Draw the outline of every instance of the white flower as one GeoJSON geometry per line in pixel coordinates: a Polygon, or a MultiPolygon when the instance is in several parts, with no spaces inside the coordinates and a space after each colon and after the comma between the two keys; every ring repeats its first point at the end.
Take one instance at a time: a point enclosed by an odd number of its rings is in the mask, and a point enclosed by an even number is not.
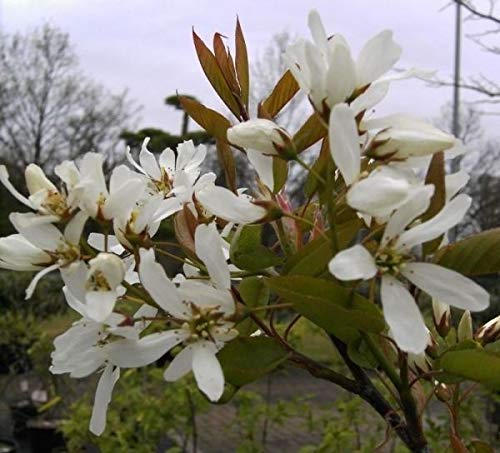
{"type": "Polygon", "coordinates": [[[70,216],[72,211],[76,209],[78,204],[73,196],[68,196],[67,192],[61,192],[57,188],[46,176],[41,168],[34,164],[29,164],[25,171],[25,179],[29,194],[28,198],[21,194],[10,182],[8,171],[4,165],[0,165],[0,181],[13,196],[19,201],[42,216],[49,216],[50,221],[57,221],[70,216]]]}
{"type": "Polygon", "coordinates": [[[88,153],[84,155],[80,165],[80,171],[81,179],[75,188],[79,195],[81,205],[81,209],[86,211],[90,217],[102,220],[111,220],[117,216],[130,211],[134,208],[136,202],[143,196],[145,189],[145,182],[141,177],[123,165],[114,168],[111,174],[108,191],[103,171],[103,160],[101,155],[96,153],[88,153]]]}
{"type": "Polygon", "coordinates": [[[285,130],[272,121],[258,118],[260,119],[252,119],[234,126],[228,129],[227,134],[228,141],[234,145],[239,146],[246,149],[247,156],[262,182],[268,187],[272,189],[274,185],[273,168],[273,156],[280,155],[280,149],[285,147],[287,141],[290,142],[291,138],[285,130]]]}
{"type": "MultiPolygon", "coordinates": [[[[393,40],[391,31],[385,30],[370,39],[362,49],[356,61],[352,58],[350,48],[342,35],[336,34],[328,38],[318,13],[314,10],[309,13],[309,26],[314,43],[302,40],[288,48],[285,55],[289,68],[300,86],[308,95],[311,101],[318,111],[323,112],[325,105],[331,108],[338,103],[344,102],[356,94],[359,100],[356,113],[371,107],[381,100],[387,92],[389,80],[385,81],[381,77],[390,70],[399,59],[402,50],[393,40]],[[363,89],[370,85],[374,87],[362,94],[363,89]]],[[[414,74],[410,72],[404,76],[410,76],[414,74]]]]}
{"type": "Polygon", "coordinates": [[[54,342],[55,349],[52,355],[52,365],[49,370],[54,374],[69,373],[72,378],[83,378],[102,368],[102,373],[97,386],[95,399],[90,424],[90,431],[99,436],[104,431],[106,420],[106,413],[114,386],[120,376],[120,368],[133,368],[145,366],[157,360],[163,355],[165,342],[169,341],[165,332],[156,333],[139,338],[140,333],[146,328],[149,323],[140,318],[156,316],[157,309],[144,304],[135,314],[131,325],[120,326],[127,319],[122,315],[113,313],[103,322],[97,322],[85,316],[87,309],[68,292],[64,291],[70,305],[85,317],[75,323],[64,333],[56,338],[54,342]]]}
{"type": "Polygon", "coordinates": [[[285,146],[284,136],[288,138],[288,133],[271,120],[259,118],[249,120],[236,125],[228,129],[227,134],[228,141],[234,145],[255,150],[267,155],[274,156],[279,154],[279,148],[285,146]]]}
{"type": "Polygon", "coordinates": [[[121,284],[125,277],[125,265],[119,257],[111,253],[102,252],[89,261],[88,265],[82,262],[77,265],[70,268],[62,274],[63,279],[68,289],[76,299],[83,302],[85,306],[86,312],[85,316],[97,322],[104,322],[113,311],[116,300],[120,294],[125,292],[121,284]]]}
{"type": "Polygon", "coordinates": [[[26,299],[31,297],[39,280],[51,271],[59,269],[63,272],[70,266],[80,259],[80,252],[79,241],[88,216],[84,213],[79,211],[65,227],[64,234],[60,232],[58,228],[47,222],[47,218],[31,213],[12,213],[9,218],[19,234],[0,239],[0,267],[15,270],[36,270],[41,269],[35,276],[26,290],[26,299]]]}
{"type": "MultiPolygon", "coordinates": [[[[206,266],[213,285],[201,281],[189,280],[182,281],[178,288],[168,278],[163,269],[155,260],[153,251],[141,249],[140,254],[141,258],[139,273],[142,284],[157,304],[181,323],[180,328],[169,331],[175,340],[175,344],[183,343],[184,348],[174,359],[165,371],[164,376],[167,381],[174,381],[182,377],[192,370],[199,388],[212,401],[217,401],[222,395],[224,388],[224,378],[221,366],[217,359],[216,354],[225,344],[236,336],[237,332],[233,329],[234,323],[226,318],[234,314],[235,306],[230,291],[230,273],[220,243],[220,239],[214,224],[198,226],[195,235],[196,253],[206,266]]],[[[173,343],[166,345],[165,352],[173,347],[173,343]]]]}
{"type": "Polygon", "coordinates": [[[385,318],[394,336],[395,341],[402,350],[419,354],[425,349],[429,337],[427,329],[413,297],[405,286],[398,278],[402,276],[432,297],[446,304],[473,311],[483,310],[489,303],[489,294],[474,282],[458,273],[435,264],[415,261],[411,248],[439,237],[461,220],[470,205],[471,199],[465,195],[459,195],[450,202],[434,217],[407,230],[408,226],[426,211],[430,203],[431,191],[418,193],[392,215],[387,224],[379,247],[373,256],[363,245],[356,245],[337,254],[329,263],[329,270],[339,280],[373,279],[376,275],[381,275],[381,299],[385,318]]]}
{"type": "Polygon", "coordinates": [[[412,157],[420,157],[451,149],[457,144],[457,138],[438,129],[426,122],[420,119],[401,114],[397,114],[384,117],[363,121],[361,126],[364,130],[381,129],[375,136],[371,142],[369,148],[369,155],[380,158],[405,159],[412,157]]]}
{"type": "Polygon", "coordinates": [[[418,191],[422,190],[422,185],[412,180],[413,175],[395,166],[391,167],[385,166],[379,167],[366,176],[361,173],[361,149],[354,111],[345,104],[338,104],[331,110],[329,130],[330,151],[333,159],[345,181],[346,185],[350,186],[346,195],[347,203],[361,213],[376,217],[385,217],[404,203],[418,191]]]}

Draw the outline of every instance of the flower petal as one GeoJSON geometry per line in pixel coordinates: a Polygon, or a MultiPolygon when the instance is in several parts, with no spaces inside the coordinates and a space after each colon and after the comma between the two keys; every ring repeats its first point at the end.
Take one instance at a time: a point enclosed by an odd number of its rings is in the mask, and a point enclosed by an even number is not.
{"type": "Polygon", "coordinates": [[[338,104],[332,109],[330,117],[329,136],[331,154],[345,181],[346,185],[350,185],[359,177],[360,169],[360,151],[359,138],[354,113],[347,104],[338,104]]]}
{"type": "Polygon", "coordinates": [[[225,259],[221,245],[221,240],[214,223],[207,225],[202,224],[198,226],[195,232],[195,247],[196,253],[205,265],[212,280],[218,288],[230,289],[230,274],[228,266],[225,259]]]}
{"type": "Polygon", "coordinates": [[[377,268],[374,259],[368,250],[361,245],[355,245],[336,254],[329,264],[329,271],[337,278],[341,280],[346,280],[369,279],[375,276],[377,272],[377,268]]]}
{"type": "Polygon", "coordinates": [[[393,277],[385,274],[382,278],[381,291],[381,295],[384,317],[398,346],[404,351],[418,354],[422,352],[426,349],[429,339],[429,334],[421,314],[412,295],[408,291],[405,286],[393,277]]]}
{"type": "Polygon", "coordinates": [[[356,70],[354,60],[352,59],[350,50],[347,44],[341,35],[334,35],[329,42],[330,51],[329,54],[329,65],[326,73],[325,86],[325,90],[327,94],[327,104],[332,107],[337,104],[345,101],[352,93],[356,87],[356,70]]]}
{"type": "Polygon", "coordinates": [[[414,284],[434,298],[443,303],[457,307],[464,310],[476,311],[480,311],[488,307],[490,297],[487,291],[470,279],[456,272],[438,265],[429,263],[407,263],[402,270],[403,275],[414,284]]]}
{"type": "Polygon", "coordinates": [[[139,274],[141,282],[156,303],[167,312],[182,319],[189,315],[186,309],[186,307],[182,302],[175,286],[167,276],[163,267],[155,261],[154,251],[151,248],[150,250],[140,249],[140,256],[141,259],[139,267],[139,274]]]}
{"type": "Polygon", "coordinates": [[[246,153],[250,163],[254,168],[257,174],[261,180],[268,188],[272,190],[274,186],[273,163],[273,157],[264,154],[256,150],[248,149],[246,153]]]}
{"type": "Polygon", "coordinates": [[[193,344],[193,357],[192,366],[195,379],[200,390],[213,402],[218,401],[222,395],[224,390],[224,377],[222,368],[216,356],[217,349],[214,343],[206,341],[193,344]]]}
{"type": "Polygon", "coordinates": [[[120,375],[120,369],[116,368],[111,365],[107,365],[102,374],[97,386],[92,414],[89,427],[90,431],[97,436],[101,435],[105,428],[106,424],[106,419],[107,409],[111,399],[113,389],[120,375]]]}
{"type": "Polygon", "coordinates": [[[414,246],[434,239],[440,236],[456,225],[462,220],[470,205],[472,200],[468,195],[460,194],[451,201],[435,216],[427,221],[420,224],[402,234],[396,243],[397,249],[410,249],[414,246]]]}
{"type": "Polygon", "coordinates": [[[402,51],[401,47],[393,41],[393,33],[389,30],[384,30],[369,40],[362,49],[358,57],[356,65],[357,69],[357,86],[361,88],[371,83],[390,70],[399,59],[402,51]]]}
{"type": "Polygon", "coordinates": [[[387,223],[381,243],[383,247],[391,240],[401,234],[410,223],[425,212],[429,207],[431,198],[434,192],[434,185],[426,185],[418,190],[415,194],[396,210],[387,223]]]}
{"type": "Polygon", "coordinates": [[[150,334],[145,336],[139,340],[124,339],[116,341],[107,345],[106,349],[109,361],[115,365],[124,368],[135,368],[145,366],[154,362],[160,358],[171,349],[186,339],[187,333],[183,330],[169,330],[169,331],[150,334]]]}
{"type": "Polygon", "coordinates": [[[169,382],[173,382],[183,377],[192,370],[193,354],[193,345],[188,345],[177,354],[167,368],[164,373],[164,379],[169,382]]]}

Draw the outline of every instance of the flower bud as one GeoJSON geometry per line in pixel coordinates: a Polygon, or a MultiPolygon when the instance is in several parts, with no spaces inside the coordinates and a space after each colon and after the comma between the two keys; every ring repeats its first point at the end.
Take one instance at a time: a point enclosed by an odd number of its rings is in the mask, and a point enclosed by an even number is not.
{"type": "Polygon", "coordinates": [[[418,157],[432,154],[452,148],[456,143],[456,138],[422,121],[408,118],[396,120],[394,125],[386,128],[377,133],[370,146],[369,155],[375,158],[384,158],[405,159],[411,157],[418,157]]]}
{"type": "Polygon", "coordinates": [[[449,305],[441,302],[439,300],[433,299],[432,302],[433,315],[433,319],[436,330],[441,337],[444,338],[447,336],[451,327],[451,311],[449,305]]]}
{"type": "Polygon", "coordinates": [[[428,372],[432,369],[431,364],[427,357],[425,353],[421,353],[417,354],[413,353],[408,353],[408,365],[412,371],[414,371],[416,375],[423,374],[428,372]]]}
{"type": "Polygon", "coordinates": [[[483,344],[483,345],[497,341],[500,337],[500,314],[486,323],[478,329],[474,337],[483,344]]]}
{"type": "Polygon", "coordinates": [[[445,402],[449,401],[452,398],[453,394],[449,387],[442,383],[440,383],[435,386],[434,392],[436,396],[440,401],[445,402]]]}
{"type": "Polygon", "coordinates": [[[25,178],[27,187],[30,194],[30,196],[42,190],[47,190],[55,192],[58,192],[57,188],[54,185],[46,176],[41,168],[37,165],[33,164],[29,164],[26,168],[25,173],[25,178]]]}
{"type": "Polygon", "coordinates": [[[291,139],[286,131],[270,120],[260,118],[247,121],[234,126],[228,129],[227,133],[227,137],[230,143],[234,145],[258,151],[268,155],[281,155],[283,150],[291,143],[291,139]]]}
{"type": "Polygon", "coordinates": [[[472,330],[472,320],[471,315],[469,310],[466,310],[463,314],[458,326],[457,334],[459,343],[469,339],[472,339],[473,335],[472,330]]]}

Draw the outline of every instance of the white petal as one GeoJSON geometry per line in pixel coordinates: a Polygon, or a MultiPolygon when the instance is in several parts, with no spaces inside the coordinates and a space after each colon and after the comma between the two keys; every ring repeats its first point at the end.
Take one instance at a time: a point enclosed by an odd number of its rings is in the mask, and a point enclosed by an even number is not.
{"type": "Polygon", "coordinates": [[[272,190],[274,186],[273,163],[273,157],[264,154],[256,150],[248,149],[246,153],[249,161],[254,168],[262,182],[269,188],[272,190]]]}
{"type": "MultiPolygon", "coordinates": [[[[97,250],[101,251],[105,251],[105,235],[101,233],[97,233],[93,232],[94,233],[90,233],[87,240],[88,244],[97,250]]],[[[125,250],[123,246],[119,242],[115,235],[108,235],[108,250],[120,256],[125,250]]]]}
{"type": "Polygon", "coordinates": [[[109,365],[107,365],[102,374],[97,386],[92,414],[89,427],[90,431],[97,436],[101,435],[105,428],[106,424],[106,419],[107,409],[111,399],[113,389],[120,375],[120,369],[109,365]]]}
{"type": "Polygon", "coordinates": [[[369,177],[356,182],[352,185],[347,194],[346,198],[348,205],[356,210],[374,217],[385,217],[389,215],[407,200],[411,190],[409,183],[404,178],[391,178],[380,175],[380,176],[369,177]]]}
{"type": "Polygon", "coordinates": [[[429,263],[407,263],[402,272],[405,277],[418,287],[440,302],[466,310],[475,311],[480,311],[488,307],[490,297],[487,291],[470,279],[456,272],[438,265],[429,263]]]}
{"type": "Polygon", "coordinates": [[[381,292],[381,297],[384,315],[386,321],[389,326],[395,341],[403,351],[411,352],[417,354],[423,352],[426,348],[429,338],[429,334],[422,317],[413,297],[403,284],[402,284],[392,276],[386,275],[382,277],[381,292]]]}
{"type": "Polygon", "coordinates": [[[54,264],[38,272],[34,277],[27,288],[26,287],[25,299],[28,299],[32,297],[34,290],[35,290],[38,283],[41,279],[42,278],[49,273],[59,268],[59,264],[54,264]]]}
{"type": "Polygon", "coordinates": [[[329,135],[330,149],[333,160],[339,169],[347,185],[351,184],[358,178],[360,171],[360,153],[359,138],[354,113],[346,104],[338,104],[332,109],[330,117],[329,135]]]}
{"type": "Polygon", "coordinates": [[[86,153],[83,157],[81,162],[80,169],[81,174],[83,179],[92,181],[93,190],[97,193],[107,194],[106,184],[104,175],[103,170],[103,160],[102,155],[95,153],[86,153]]]}
{"type": "Polygon", "coordinates": [[[89,291],[86,295],[86,300],[87,316],[97,322],[104,322],[113,311],[117,297],[116,291],[89,291]]]}
{"type": "Polygon", "coordinates": [[[208,225],[199,225],[195,232],[195,252],[205,265],[212,280],[219,288],[230,289],[230,272],[220,244],[221,240],[214,223],[208,225]]]}
{"type": "Polygon", "coordinates": [[[67,242],[70,244],[76,245],[79,244],[81,236],[83,232],[88,216],[87,214],[81,211],[74,216],[70,221],[65,228],[64,232],[64,236],[67,242]]]}
{"type": "Polygon", "coordinates": [[[311,34],[316,45],[326,52],[327,48],[328,38],[320,17],[319,13],[314,9],[309,12],[308,19],[308,24],[311,34]]]}
{"type": "Polygon", "coordinates": [[[152,153],[147,149],[147,145],[148,141],[144,140],[139,155],[139,160],[140,164],[144,170],[152,179],[159,180],[161,179],[161,172],[159,166],[153,153],[152,153]]]}
{"type": "Polygon", "coordinates": [[[440,236],[456,225],[462,220],[470,205],[472,200],[468,195],[462,194],[456,197],[443,208],[437,215],[427,221],[420,224],[402,234],[396,244],[396,247],[402,249],[410,249],[414,246],[434,239],[440,236]]]}
{"type": "Polygon", "coordinates": [[[267,213],[265,209],[252,203],[249,199],[243,196],[238,196],[226,188],[215,186],[210,186],[206,185],[203,189],[196,192],[196,197],[207,210],[216,216],[223,219],[236,224],[246,224],[256,222],[265,217],[267,213]]]}
{"type": "Polygon", "coordinates": [[[43,250],[51,251],[55,251],[60,244],[64,243],[64,238],[60,231],[53,225],[47,223],[45,218],[31,213],[12,213],[8,216],[11,222],[18,232],[34,245],[43,250]]]}
{"type": "Polygon", "coordinates": [[[326,73],[325,88],[327,95],[327,104],[331,107],[346,100],[352,93],[356,87],[356,70],[354,60],[352,59],[350,50],[347,44],[340,35],[336,35],[329,41],[330,51],[328,62],[330,64],[326,73]]]}
{"type": "Polygon", "coordinates": [[[230,292],[226,289],[217,289],[202,281],[191,280],[185,279],[180,283],[179,290],[183,300],[188,300],[194,302],[199,307],[218,306],[220,312],[230,315],[234,313],[235,309],[235,304],[230,292]]]}
{"type": "Polygon", "coordinates": [[[124,339],[109,344],[106,348],[108,356],[110,362],[122,368],[135,368],[145,366],[156,361],[171,349],[186,339],[187,333],[183,330],[170,330],[170,331],[154,333],[143,337],[139,340],[124,339]]]}
{"type": "Polygon", "coordinates": [[[192,370],[193,354],[193,345],[188,345],[177,354],[167,368],[164,373],[164,379],[169,382],[173,382],[183,377],[192,370]]]}
{"type": "Polygon", "coordinates": [[[159,162],[160,166],[166,170],[167,174],[171,176],[174,173],[175,169],[175,154],[173,150],[169,148],[166,148],[161,154],[159,158],[159,162]]]}
{"type": "Polygon", "coordinates": [[[369,279],[375,276],[377,272],[377,268],[374,259],[368,250],[361,245],[356,245],[352,247],[337,253],[330,262],[328,266],[331,273],[337,278],[341,280],[346,280],[369,279]]]}
{"type": "Polygon", "coordinates": [[[434,192],[434,185],[426,185],[417,191],[411,198],[394,212],[387,224],[382,240],[381,245],[384,246],[391,240],[402,233],[410,223],[425,212],[429,207],[431,198],[434,192]]]}
{"type": "Polygon", "coordinates": [[[468,182],[470,178],[469,174],[462,170],[458,171],[458,172],[451,174],[445,176],[446,196],[446,200],[449,201],[463,188],[465,187],[468,182]]]}
{"type": "Polygon", "coordinates": [[[168,313],[180,318],[185,318],[188,314],[185,306],[180,298],[176,288],[167,276],[163,267],[155,261],[154,251],[151,248],[150,250],[140,249],[140,256],[141,259],[139,267],[139,274],[141,282],[156,303],[168,313]]]}
{"type": "Polygon", "coordinates": [[[218,401],[222,395],[224,390],[224,377],[222,368],[216,356],[217,350],[216,346],[212,343],[207,341],[194,344],[193,347],[193,363],[192,361],[193,372],[198,386],[201,391],[206,394],[211,401],[218,401]]]}
{"type": "Polygon", "coordinates": [[[9,175],[5,165],[0,165],[0,181],[4,186],[18,201],[32,209],[35,209],[35,207],[31,201],[26,197],[19,192],[12,184],[9,179],[9,175]]]}
{"type": "Polygon", "coordinates": [[[377,104],[384,99],[388,92],[390,86],[389,82],[377,82],[370,85],[368,89],[356,98],[350,105],[355,115],[356,115],[373,107],[377,104]]]}
{"type": "Polygon", "coordinates": [[[357,64],[357,83],[358,87],[363,87],[377,79],[391,69],[399,59],[402,51],[400,46],[393,41],[393,35],[392,31],[384,30],[369,40],[362,49],[358,57],[357,64]]]}

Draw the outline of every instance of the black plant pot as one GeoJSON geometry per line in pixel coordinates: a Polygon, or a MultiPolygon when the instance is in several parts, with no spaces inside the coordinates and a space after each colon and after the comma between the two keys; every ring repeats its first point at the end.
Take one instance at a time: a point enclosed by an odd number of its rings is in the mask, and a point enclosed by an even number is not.
{"type": "Polygon", "coordinates": [[[65,444],[63,436],[59,429],[60,421],[58,420],[47,420],[36,418],[28,420],[27,426],[32,453],[45,453],[58,451],[62,451],[65,444]]]}

